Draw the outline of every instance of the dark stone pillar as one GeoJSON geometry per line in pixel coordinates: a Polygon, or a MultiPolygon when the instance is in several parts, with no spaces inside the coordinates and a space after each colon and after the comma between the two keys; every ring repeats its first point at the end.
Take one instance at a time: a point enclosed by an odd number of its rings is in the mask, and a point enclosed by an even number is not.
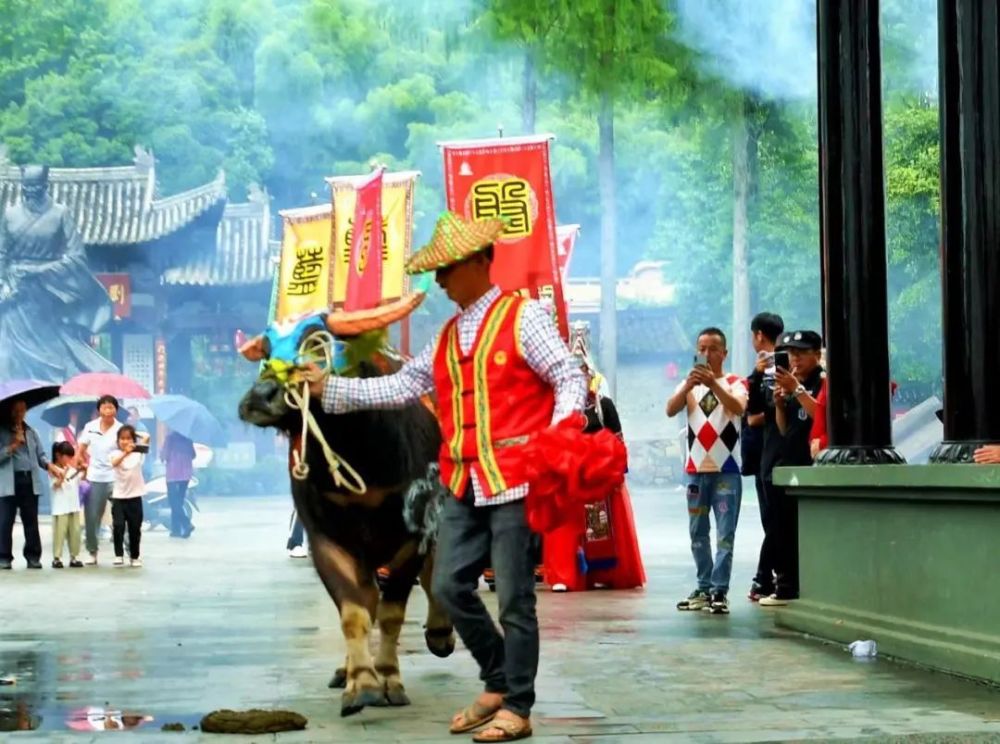
{"type": "Polygon", "coordinates": [[[824,313],[828,366],[828,407],[830,446],[819,458],[821,464],[863,464],[903,462],[892,446],[890,414],[888,323],[880,59],[879,0],[817,0],[821,225],[824,292],[824,313]]]}
{"type": "Polygon", "coordinates": [[[939,36],[942,210],[943,330],[944,352],[944,440],[930,458],[936,462],[970,462],[975,448],[986,442],[1000,442],[1000,50],[1000,13],[996,2],[979,0],[939,0],[939,36]]]}

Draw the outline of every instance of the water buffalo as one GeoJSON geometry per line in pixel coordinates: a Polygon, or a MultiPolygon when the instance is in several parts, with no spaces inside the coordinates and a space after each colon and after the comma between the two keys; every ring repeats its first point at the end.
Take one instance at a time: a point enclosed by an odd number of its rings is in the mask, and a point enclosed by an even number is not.
{"type": "MultiPolygon", "coordinates": [[[[364,411],[341,415],[326,414],[314,399],[309,407],[330,448],[357,471],[364,483],[364,491],[357,494],[333,481],[323,450],[314,436],[307,437],[305,460],[309,475],[303,479],[291,477],[293,499],[308,536],[315,568],[339,611],[347,652],[346,666],[339,668],[329,686],[343,688],[341,716],[351,715],[370,705],[405,705],[409,703],[400,674],[397,646],[409,592],[418,579],[429,599],[424,638],[429,651],[443,658],[454,652],[455,640],[450,620],[429,591],[433,559],[434,512],[446,494],[438,478],[436,460],[441,437],[434,414],[421,403],[394,411],[364,411]],[[369,651],[369,634],[374,620],[380,628],[380,643],[374,659],[369,651]],[[389,577],[379,586],[375,575],[380,567],[389,567],[389,577]]],[[[262,374],[240,402],[239,418],[259,427],[275,427],[290,436],[293,453],[300,446],[303,424],[301,412],[289,403],[281,370],[288,371],[288,364],[272,364],[275,355],[263,336],[256,338],[242,349],[247,358],[265,360],[262,374]]],[[[352,367],[351,374],[368,377],[397,370],[400,361],[380,350],[368,351],[352,367]]],[[[348,338],[336,346],[349,357],[353,346],[364,342],[348,338]]],[[[308,326],[297,333],[305,337],[318,332],[308,326]]],[[[293,338],[297,350],[301,339],[293,338]]]]}

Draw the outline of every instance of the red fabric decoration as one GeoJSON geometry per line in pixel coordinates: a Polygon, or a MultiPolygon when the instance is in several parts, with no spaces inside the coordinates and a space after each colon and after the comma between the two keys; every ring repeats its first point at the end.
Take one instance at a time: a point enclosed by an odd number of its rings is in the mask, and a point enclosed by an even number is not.
{"type": "Polygon", "coordinates": [[[583,527],[583,520],[578,518],[584,504],[604,499],[623,484],[627,463],[627,453],[624,443],[615,435],[605,429],[589,434],[583,432],[587,419],[579,412],[534,436],[523,448],[523,465],[529,492],[526,501],[526,513],[529,526],[536,532],[548,532],[571,519],[583,527]]]}

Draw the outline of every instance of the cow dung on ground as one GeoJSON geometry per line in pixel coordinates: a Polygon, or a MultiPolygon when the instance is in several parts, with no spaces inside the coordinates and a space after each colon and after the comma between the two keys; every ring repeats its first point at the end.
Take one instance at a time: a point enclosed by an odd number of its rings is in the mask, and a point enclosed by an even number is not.
{"type": "Polygon", "coordinates": [[[293,711],[252,709],[245,711],[236,711],[225,709],[211,712],[201,719],[201,730],[208,733],[233,734],[260,734],[302,730],[306,728],[307,718],[293,711]]]}

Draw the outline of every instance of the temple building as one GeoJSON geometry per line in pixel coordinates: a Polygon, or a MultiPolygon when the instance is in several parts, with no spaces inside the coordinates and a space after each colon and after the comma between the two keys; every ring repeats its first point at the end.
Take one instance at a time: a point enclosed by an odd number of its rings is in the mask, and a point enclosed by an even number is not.
{"type": "MultiPolygon", "coordinates": [[[[153,393],[192,393],[199,384],[199,374],[216,379],[233,360],[233,336],[236,329],[260,327],[266,321],[273,270],[269,202],[266,192],[252,187],[247,203],[231,204],[227,199],[225,175],[220,171],[214,180],[181,193],[165,196],[158,192],[153,155],[137,146],[135,161],[129,166],[93,168],[50,168],[49,189],[52,200],[69,208],[85,244],[89,266],[107,290],[114,307],[114,320],[91,342],[103,355],[153,393]]],[[[0,163],[0,212],[19,199],[21,173],[17,166],[0,163]]]]}

